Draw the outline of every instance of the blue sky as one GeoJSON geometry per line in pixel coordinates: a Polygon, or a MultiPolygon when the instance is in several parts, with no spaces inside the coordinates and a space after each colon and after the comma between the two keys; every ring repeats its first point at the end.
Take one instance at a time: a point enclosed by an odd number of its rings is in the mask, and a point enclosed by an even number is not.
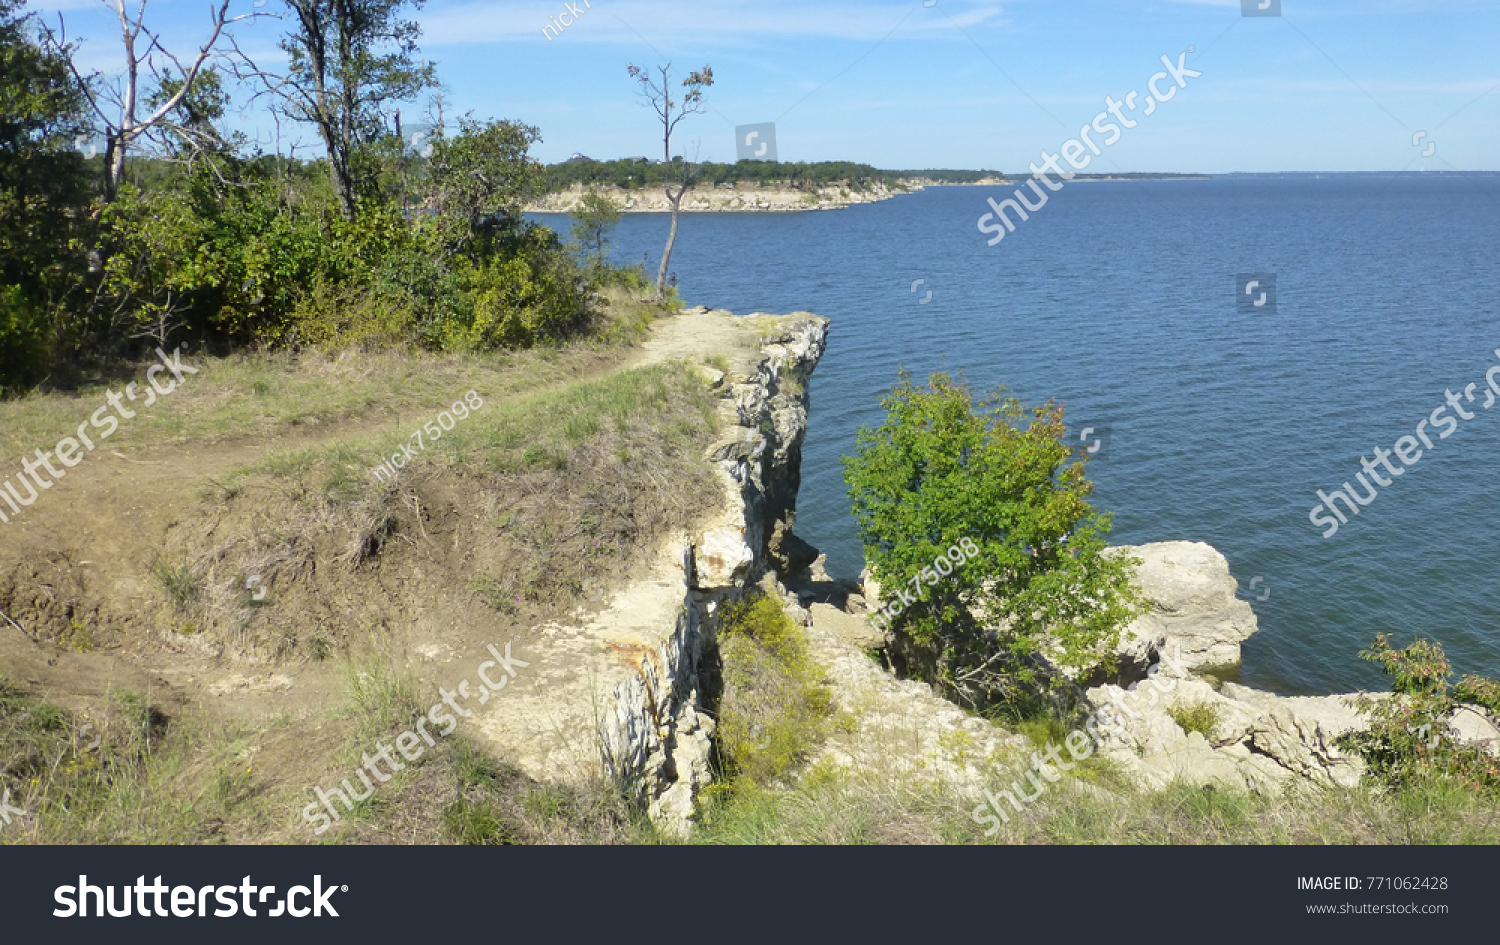
{"type": "MultiPolygon", "coordinates": [[[[431,0],[414,17],[424,26],[423,50],[445,83],[445,114],[517,119],[539,127],[544,138],[533,154],[551,163],[578,151],[600,158],[660,153],[659,129],[638,98],[625,66],[673,62],[675,73],[712,65],[711,110],[680,125],[673,151],[716,161],[734,160],[734,125],[775,121],[781,160],[855,160],[887,168],[992,167],[1013,173],[1075,135],[1113,97],[1145,88],[1163,53],[1202,73],[1103,153],[1088,170],[1205,172],[1437,170],[1500,170],[1500,3],[1465,0],[1282,1],[1282,17],[1241,17],[1239,0],[1025,0],[1021,2],[856,2],[591,0],[575,23],[549,41],[542,28],[566,9],[562,0],[431,0]]],[[[118,28],[99,0],[48,0],[30,9],[66,18],[70,35],[88,40],[80,62],[106,72],[118,69],[118,28]]],[[[180,56],[202,39],[207,0],[149,0],[147,21],[180,56]]],[[[264,18],[235,26],[242,47],[273,60],[282,22],[264,18]]],[[[253,105],[235,122],[250,132],[271,128],[253,105]]],[[[280,0],[235,0],[243,12],[278,12],[280,0]]],[[[403,109],[406,120],[427,109],[425,101],[403,109]]],[[[301,155],[316,149],[305,132],[301,155]]]]}

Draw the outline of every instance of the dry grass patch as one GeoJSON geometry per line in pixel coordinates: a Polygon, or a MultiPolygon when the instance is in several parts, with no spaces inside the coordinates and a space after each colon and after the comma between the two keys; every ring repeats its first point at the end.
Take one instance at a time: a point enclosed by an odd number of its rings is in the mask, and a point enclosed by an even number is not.
{"type": "Polygon", "coordinates": [[[30,695],[19,687],[0,679],[0,794],[9,789],[12,804],[27,811],[0,829],[0,843],[89,844],[153,843],[164,844],[223,842],[225,824],[232,819],[253,820],[263,816],[263,790],[254,773],[246,733],[224,731],[183,715],[170,717],[146,698],[132,692],[112,692],[108,714],[87,724],[74,713],[30,695]]]}
{"type": "Polygon", "coordinates": [[[984,801],[897,770],[847,770],[819,764],[786,789],[739,793],[733,804],[724,806],[694,839],[701,843],[958,844],[1378,844],[1494,844],[1500,841],[1500,809],[1482,797],[1436,784],[1394,793],[1375,788],[1290,790],[1280,796],[1261,796],[1241,790],[1175,784],[1156,791],[1116,786],[1103,791],[1068,776],[1053,785],[1021,814],[1008,809],[1012,819],[989,838],[971,813],[984,801]]]}
{"type": "Polygon", "coordinates": [[[385,482],[370,474],[377,458],[397,451],[391,438],[367,437],[279,454],[210,480],[200,492],[201,503],[171,529],[155,570],[168,622],[182,637],[205,633],[214,644],[279,660],[294,656],[321,658],[360,642],[363,631],[327,602],[348,595],[387,613],[402,601],[370,598],[371,570],[394,573],[415,557],[446,572],[440,581],[468,591],[504,615],[537,620],[578,604],[584,580],[612,581],[641,566],[651,548],[666,534],[688,527],[720,497],[718,482],[703,453],[718,428],[713,397],[690,367],[670,364],[623,372],[509,401],[488,402],[385,482]],[[274,606],[255,600],[246,583],[254,577],[274,595],[274,606]]]}
{"type": "MultiPolygon", "coordinates": [[[[509,352],[437,353],[417,351],[307,350],[266,352],[247,351],[220,358],[185,349],[181,362],[200,371],[145,410],[143,397],[124,404],[137,415],[121,422],[107,441],[96,441],[101,449],[140,449],[192,442],[200,445],[233,438],[263,438],[310,430],[337,433],[340,426],[379,420],[403,427],[472,388],[498,399],[582,379],[618,365],[656,317],[668,310],[658,303],[621,301],[618,315],[609,315],[607,325],[629,325],[561,347],[509,352]]],[[[129,382],[145,385],[145,370],[154,360],[116,367],[110,375],[70,392],[36,392],[0,403],[0,455],[29,455],[34,448],[50,449],[61,437],[70,436],[102,405],[108,390],[122,391],[129,382]]]]}

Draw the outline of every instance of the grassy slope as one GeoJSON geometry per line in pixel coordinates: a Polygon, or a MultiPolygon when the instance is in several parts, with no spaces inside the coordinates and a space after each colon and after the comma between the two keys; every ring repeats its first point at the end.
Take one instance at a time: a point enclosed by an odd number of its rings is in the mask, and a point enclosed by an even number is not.
{"type": "MultiPolygon", "coordinates": [[[[580,571],[605,577],[626,572],[637,549],[717,490],[701,454],[717,423],[711,397],[695,374],[677,363],[621,370],[629,350],[598,342],[549,351],[444,356],[368,354],[244,356],[196,361],[202,372],[180,390],[122,426],[107,443],[198,480],[197,499],[179,504],[184,521],[207,520],[222,533],[242,489],[285,498],[255,509],[259,527],[275,533],[278,509],[359,505],[370,492],[373,458],[470,389],[482,390],[487,403],[404,469],[398,487],[415,493],[417,478],[489,493],[500,505],[517,490],[539,492],[530,512],[498,525],[496,543],[512,542],[512,557],[541,564],[505,590],[572,603],[580,571]],[[567,535],[590,500],[623,516],[593,515],[584,534],[567,535]],[[225,463],[268,440],[274,451],[250,462],[225,463]],[[633,509],[619,489],[649,492],[651,508],[633,509]]],[[[325,659],[336,683],[311,718],[287,712],[238,722],[222,700],[164,705],[147,678],[111,680],[102,693],[38,683],[24,653],[60,653],[64,663],[117,658],[97,652],[85,629],[55,642],[4,641],[17,656],[0,676],[0,784],[28,814],[0,832],[0,842],[310,842],[299,815],[312,784],[336,784],[382,734],[389,738],[411,724],[419,683],[401,663],[362,640],[322,640],[323,647],[293,654],[305,683],[325,659]]],[[[606,786],[540,787],[456,737],[401,774],[322,842],[569,841],[585,825],[589,837],[651,836],[606,786]]],[[[0,405],[0,441],[9,452],[57,440],[103,401],[103,388],[74,395],[39,395],[0,405]]],[[[181,617],[209,601],[203,576],[186,560],[180,568],[158,568],[162,608],[181,617]]],[[[628,301],[618,307],[611,340],[635,338],[652,313],[628,301]]],[[[88,517],[99,498],[86,494],[45,507],[48,515],[88,517]]],[[[237,625],[264,614],[235,599],[237,625]]],[[[154,637],[152,614],[140,614],[141,637],[154,637]]],[[[89,488],[102,477],[84,474],[69,485],[89,488]]],[[[452,590],[465,597],[476,590],[462,583],[452,590]]],[[[170,653],[145,653],[147,659],[174,659],[170,653]]],[[[35,616],[16,614],[34,630],[35,616]]]]}

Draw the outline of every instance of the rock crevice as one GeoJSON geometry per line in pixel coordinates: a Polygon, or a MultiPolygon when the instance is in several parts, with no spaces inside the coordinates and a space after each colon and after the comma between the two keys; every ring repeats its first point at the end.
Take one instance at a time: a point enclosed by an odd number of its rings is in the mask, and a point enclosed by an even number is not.
{"type": "Polygon", "coordinates": [[[512,711],[481,722],[492,742],[508,750],[523,770],[540,779],[607,776],[633,786],[660,827],[679,834],[690,830],[696,795],[710,779],[709,762],[714,721],[703,709],[705,657],[712,649],[719,608],[742,594],[792,551],[801,445],[806,433],[808,385],[826,343],[828,320],[810,314],[733,316],[728,311],[697,308],[682,311],[647,351],[647,361],[685,356],[693,364],[712,359],[720,367],[700,368],[705,384],[718,393],[722,432],[706,453],[718,471],[724,497],[717,513],[690,532],[672,536],[660,550],[648,576],[610,594],[593,613],[585,609],[570,620],[545,625],[532,696],[512,711]]]}

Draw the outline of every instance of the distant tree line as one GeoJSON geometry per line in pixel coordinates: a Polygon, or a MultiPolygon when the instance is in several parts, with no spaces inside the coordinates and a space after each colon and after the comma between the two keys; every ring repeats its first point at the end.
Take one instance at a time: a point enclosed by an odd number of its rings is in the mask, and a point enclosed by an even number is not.
{"type": "MultiPolygon", "coordinates": [[[[705,162],[686,166],[688,175],[701,184],[752,182],[785,182],[794,186],[845,183],[860,189],[876,184],[897,188],[904,178],[924,178],[945,183],[973,183],[988,177],[1001,176],[997,171],[932,170],[906,171],[881,170],[867,164],[840,161],[818,162],[767,162],[744,160],[732,164],[705,162]]],[[[576,160],[551,165],[546,168],[546,185],[549,193],[561,191],[573,185],[613,185],[627,190],[662,185],[668,180],[679,180],[684,170],[682,158],[678,157],[670,164],[633,159],[621,159],[608,161],[576,160]]]]}
{"type": "Polygon", "coordinates": [[[925,179],[940,183],[963,184],[972,184],[988,178],[1000,178],[1004,176],[1000,171],[990,170],[924,169],[926,170],[894,170],[882,172],[900,179],[925,179]]]}

